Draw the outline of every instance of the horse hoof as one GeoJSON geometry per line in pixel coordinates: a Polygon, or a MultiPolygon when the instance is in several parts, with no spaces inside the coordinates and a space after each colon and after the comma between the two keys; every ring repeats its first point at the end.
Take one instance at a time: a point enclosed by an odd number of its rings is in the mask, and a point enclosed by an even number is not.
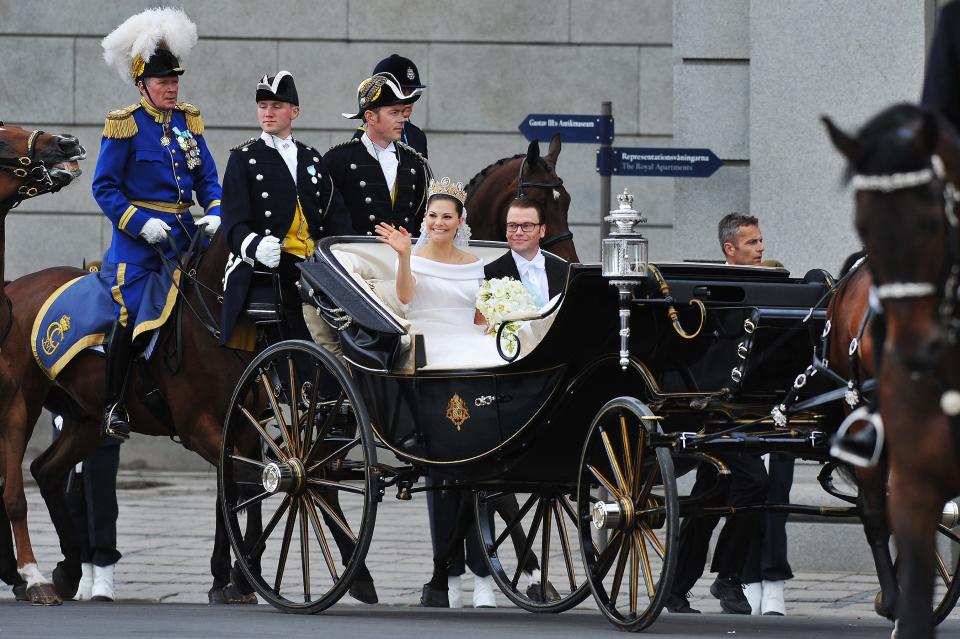
{"type": "Polygon", "coordinates": [[[448,592],[446,588],[440,589],[432,587],[430,583],[426,583],[423,587],[420,603],[421,607],[428,607],[449,608],[449,601],[448,592]]]}
{"type": "Polygon", "coordinates": [[[70,599],[77,593],[81,577],[80,571],[73,575],[66,568],[64,562],[59,562],[55,568],[52,575],[52,579],[55,590],[58,596],[63,600],[70,599]]]}
{"type": "Polygon", "coordinates": [[[561,599],[560,595],[556,590],[552,583],[548,580],[546,584],[546,597],[544,597],[541,587],[539,583],[531,584],[527,589],[526,594],[529,599],[535,602],[542,603],[547,603],[561,599]]]}
{"type": "Polygon", "coordinates": [[[351,585],[349,593],[353,598],[367,604],[374,604],[378,603],[378,596],[374,584],[372,580],[363,580],[355,579],[351,585]]]}
{"type": "Polygon", "coordinates": [[[885,604],[882,590],[876,594],[874,603],[875,611],[878,616],[894,621],[895,617],[894,610],[888,610],[885,604]]]}
{"type": "Polygon", "coordinates": [[[27,584],[25,581],[21,581],[21,582],[13,586],[13,593],[15,597],[15,601],[25,602],[30,600],[27,594],[27,584]]]}
{"type": "Polygon", "coordinates": [[[57,594],[53,584],[49,583],[42,583],[27,587],[26,592],[27,597],[31,604],[36,605],[58,605],[62,604],[62,600],[57,594]]]}
{"type": "Polygon", "coordinates": [[[208,594],[208,600],[211,605],[236,605],[257,604],[258,600],[256,594],[252,592],[246,593],[242,592],[235,584],[229,583],[221,589],[212,589],[208,594]]]}

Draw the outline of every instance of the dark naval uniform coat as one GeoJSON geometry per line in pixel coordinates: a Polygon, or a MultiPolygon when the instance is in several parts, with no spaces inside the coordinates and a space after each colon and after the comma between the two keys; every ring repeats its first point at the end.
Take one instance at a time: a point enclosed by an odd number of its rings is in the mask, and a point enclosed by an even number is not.
{"type": "Polygon", "coordinates": [[[352,216],[353,226],[358,234],[371,236],[377,223],[382,222],[404,227],[414,236],[418,237],[425,208],[430,169],[425,158],[408,145],[396,141],[399,164],[397,174],[395,199],[390,193],[380,163],[371,155],[358,137],[333,147],[324,155],[324,161],[352,216]]]}
{"type": "MultiPolygon", "coordinates": [[[[549,294],[548,299],[551,299],[562,292],[566,282],[568,267],[564,261],[544,255],[545,260],[544,265],[548,284],[549,294]]],[[[484,269],[485,279],[510,277],[520,281],[521,277],[516,262],[513,257],[512,251],[507,251],[504,255],[486,265],[484,269]]]]}
{"type": "Polygon", "coordinates": [[[187,103],[180,103],[172,111],[159,111],[142,102],[108,113],[92,185],[94,198],[113,226],[112,240],[105,259],[116,271],[112,292],[118,317],[125,326],[136,321],[144,288],[151,275],[162,271],[162,262],[157,250],[163,251],[171,260],[177,257],[168,241],[152,246],[138,234],[150,218],[158,218],[171,227],[169,233],[180,252],[185,251],[196,228],[189,210],[195,198],[208,215],[219,215],[221,192],[216,166],[203,137],[204,126],[199,109],[187,103]],[[166,132],[168,145],[162,144],[166,132]]]}
{"type": "MultiPolygon", "coordinates": [[[[256,262],[256,249],[262,239],[271,235],[283,241],[294,219],[298,198],[313,241],[326,236],[355,234],[349,214],[332,180],[323,156],[315,149],[295,140],[297,147],[297,180],[295,184],[286,164],[278,151],[269,146],[259,137],[232,149],[223,180],[222,225],[231,254],[225,271],[221,342],[226,343],[244,306],[256,262]]],[[[266,270],[264,265],[258,264],[256,268],[266,270]]]]}

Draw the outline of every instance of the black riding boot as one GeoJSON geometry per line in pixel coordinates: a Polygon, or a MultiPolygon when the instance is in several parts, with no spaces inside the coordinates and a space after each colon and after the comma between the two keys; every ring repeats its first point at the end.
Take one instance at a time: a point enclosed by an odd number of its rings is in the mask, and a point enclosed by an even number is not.
{"type": "Polygon", "coordinates": [[[106,402],[102,426],[103,435],[121,440],[129,439],[130,431],[129,417],[123,405],[123,398],[128,374],[133,355],[132,326],[122,326],[118,320],[113,329],[107,355],[106,382],[106,402]]]}

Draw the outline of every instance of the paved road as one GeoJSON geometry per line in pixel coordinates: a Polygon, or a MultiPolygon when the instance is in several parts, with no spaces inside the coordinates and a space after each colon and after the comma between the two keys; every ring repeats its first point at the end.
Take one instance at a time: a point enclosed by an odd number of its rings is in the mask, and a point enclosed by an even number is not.
{"type": "MultiPolygon", "coordinates": [[[[537,615],[514,609],[482,610],[424,610],[419,608],[379,606],[372,607],[338,606],[320,615],[311,617],[281,614],[266,606],[232,608],[228,609],[186,604],[156,605],[134,604],[106,605],[70,603],[61,607],[42,610],[23,605],[0,604],[0,636],[9,637],[98,639],[117,637],[175,637],[179,639],[223,637],[261,639],[266,636],[333,637],[388,637],[392,639],[455,636],[459,639],[488,639],[492,637],[521,637],[528,639],[567,637],[622,637],[595,611],[575,611],[557,615],[537,615]]],[[[780,618],[721,615],[691,615],[673,616],[666,614],[640,636],[647,638],[680,637],[693,639],[724,637],[778,637],[782,638],[841,637],[848,639],[883,639],[890,636],[890,625],[873,617],[840,616],[832,618],[799,616],[780,618]]],[[[960,637],[960,622],[951,620],[938,633],[939,638],[960,637]]]]}
{"type": "MultiPolygon", "coordinates": [[[[213,542],[216,474],[121,471],[119,478],[120,514],[118,524],[119,545],[124,555],[115,572],[118,597],[125,602],[157,602],[205,605],[210,584],[209,557],[213,542]]],[[[422,584],[429,580],[432,563],[425,498],[422,494],[407,502],[399,502],[389,493],[379,508],[374,538],[366,561],[376,581],[381,603],[374,614],[348,597],[334,608],[333,618],[348,622],[356,615],[374,624],[398,614],[413,625],[425,619],[440,622],[450,619],[441,612],[424,613],[406,609],[418,601],[422,584]]],[[[879,629],[886,626],[873,615],[873,600],[878,585],[873,573],[845,572],[798,572],[785,591],[789,614],[809,617],[805,630],[797,630],[798,634],[832,628],[836,632],[853,622],[859,627],[879,629]]],[[[126,618],[133,626],[141,607],[73,603],[58,610],[38,610],[26,605],[13,605],[9,587],[0,588],[0,637],[12,635],[4,632],[6,621],[28,624],[33,620],[92,618],[109,622],[126,618]]],[[[57,541],[35,486],[27,486],[34,546],[42,570],[47,576],[60,557],[57,541]]],[[[713,621],[668,621],[665,628],[700,628],[703,633],[717,621],[741,632],[754,628],[779,628],[776,620],[733,621],[730,617],[718,617],[713,621]]],[[[511,624],[531,624],[526,615],[503,615],[513,606],[498,592],[499,611],[462,612],[467,620],[506,619],[511,624]]],[[[607,626],[589,598],[571,618],[578,629],[597,628],[604,631],[607,626]],[[581,610],[587,615],[582,622],[578,615],[581,610]]],[[[719,603],[707,592],[713,576],[707,575],[693,588],[692,604],[706,613],[720,613],[719,603]]],[[[274,615],[272,607],[262,606],[237,613],[255,624],[271,624],[282,618],[291,623],[328,623],[317,620],[291,621],[291,617],[274,615]]],[[[229,613],[185,606],[183,614],[227,620],[229,613]]],[[[159,606],[155,616],[176,624],[181,608],[159,606]]],[[[465,601],[469,602],[473,584],[469,578],[464,580],[465,601]]],[[[960,619],[960,613],[954,612],[952,619],[960,619]]],[[[792,620],[782,628],[793,627],[792,620]]]]}

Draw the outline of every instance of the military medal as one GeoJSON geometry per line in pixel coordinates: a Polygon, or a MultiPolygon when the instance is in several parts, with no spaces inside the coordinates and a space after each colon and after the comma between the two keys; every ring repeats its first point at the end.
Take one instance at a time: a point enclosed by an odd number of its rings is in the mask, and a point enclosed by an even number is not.
{"type": "Polygon", "coordinates": [[[182,131],[177,127],[173,127],[173,131],[176,135],[178,144],[184,153],[188,169],[192,170],[201,164],[200,154],[197,141],[189,130],[182,131]]]}
{"type": "Polygon", "coordinates": [[[166,128],[164,128],[162,137],[160,138],[160,142],[162,146],[167,147],[171,144],[171,140],[167,133],[166,128]]]}

